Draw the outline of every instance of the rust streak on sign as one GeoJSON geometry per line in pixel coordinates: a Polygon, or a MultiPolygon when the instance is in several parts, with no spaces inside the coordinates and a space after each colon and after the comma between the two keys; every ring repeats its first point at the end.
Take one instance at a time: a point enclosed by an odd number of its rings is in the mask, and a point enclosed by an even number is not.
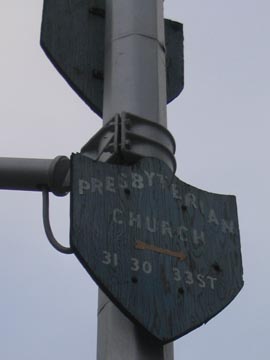
{"type": "Polygon", "coordinates": [[[135,248],[139,250],[149,250],[158,253],[168,255],[174,257],[176,257],[183,261],[184,260],[186,259],[186,255],[182,252],[178,252],[162,248],[157,247],[153,245],[145,243],[141,241],[137,241],[135,245],[135,248]]]}

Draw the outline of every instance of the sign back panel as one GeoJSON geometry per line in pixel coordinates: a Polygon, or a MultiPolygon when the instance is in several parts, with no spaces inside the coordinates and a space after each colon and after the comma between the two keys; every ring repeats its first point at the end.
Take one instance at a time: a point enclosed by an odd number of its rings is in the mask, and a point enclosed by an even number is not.
{"type": "MultiPolygon", "coordinates": [[[[103,75],[104,77],[105,29],[105,0],[79,0],[75,1],[65,0],[44,0],[41,34],[41,46],[48,57],[56,68],[73,89],[97,115],[102,116],[104,82],[103,75]]],[[[181,92],[184,86],[183,25],[174,21],[165,20],[166,57],[167,77],[167,101],[168,103],[175,99],[181,92]]]]}
{"type": "Polygon", "coordinates": [[[179,180],[164,163],[156,159],[146,158],[131,166],[116,165],[96,162],[80,154],[72,155],[71,228],[71,246],[79,260],[96,282],[109,297],[130,319],[139,324],[161,342],[166,343],[176,339],[205,323],[227,306],[239,292],[243,285],[240,243],[236,203],[235,197],[215,194],[198,189],[179,180]]]}

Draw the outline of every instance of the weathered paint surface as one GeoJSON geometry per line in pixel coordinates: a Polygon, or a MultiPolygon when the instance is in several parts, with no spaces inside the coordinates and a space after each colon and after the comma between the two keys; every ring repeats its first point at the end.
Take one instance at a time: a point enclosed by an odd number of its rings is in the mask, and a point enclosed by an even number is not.
{"type": "MultiPolygon", "coordinates": [[[[79,0],[75,1],[63,0],[44,0],[43,16],[41,34],[41,45],[46,54],[57,69],[74,90],[87,104],[90,108],[100,116],[102,116],[104,81],[103,82],[104,70],[105,8],[105,0],[79,0]]],[[[183,29],[182,24],[165,19],[166,56],[167,76],[167,99],[168,103],[177,97],[183,89],[184,85],[183,35],[183,29]]]]}
{"type": "Polygon", "coordinates": [[[53,64],[69,84],[75,91],[90,107],[95,112],[101,116],[103,97],[104,44],[105,33],[104,18],[102,14],[102,9],[104,12],[105,0],[79,0],[75,1],[63,0],[44,0],[41,34],[41,46],[53,64]],[[100,12],[96,11],[93,9],[100,9],[100,12]]]}
{"type": "Polygon", "coordinates": [[[236,203],[235,197],[209,193],[187,184],[176,178],[164,163],[156,159],[146,158],[132,166],[114,165],[94,161],[80,154],[72,155],[71,228],[71,245],[81,263],[101,288],[124,313],[158,339],[164,343],[174,340],[208,321],[233,300],[243,286],[241,253],[236,203]]]}

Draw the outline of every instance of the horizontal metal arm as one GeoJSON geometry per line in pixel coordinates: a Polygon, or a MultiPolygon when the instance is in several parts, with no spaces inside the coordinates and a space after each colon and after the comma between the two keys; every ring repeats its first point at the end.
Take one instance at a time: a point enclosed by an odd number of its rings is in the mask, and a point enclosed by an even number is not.
{"type": "Polygon", "coordinates": [[[70,191],[70,178],[69,174],[70,170],[70,159],[64,156],[59,156],[54,159],[38,159],[16,158],[0,158],[0,189],[11,190],[40,191],[46,190],[52,192],[58,196],[62,196],[70,191]]]}

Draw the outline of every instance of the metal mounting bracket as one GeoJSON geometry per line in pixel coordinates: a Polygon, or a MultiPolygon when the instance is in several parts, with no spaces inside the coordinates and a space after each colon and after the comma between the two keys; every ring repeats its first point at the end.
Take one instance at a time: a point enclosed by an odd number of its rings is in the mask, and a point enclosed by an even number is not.
{"type": "Polygon", "coordinates": [[[118,114],[110,121],[93,137],[89,141],[80,151],[92,159],[104,162],[108,162],[132,164],[144,157],[150,157],[158,159],[168,164],[171,170],[175,173],[176,169],[176,161],[174,156],[176,147],[174,139],[170,132],[164,127],[158,124],[131,114],[123,112],[124,113],[118,114]]]}
{"type": "Polygon", "coordinates": [[[50,223],[49,208],[49,193],[46,189],[42,192],[43,204],[42,210],[43,214],[43,219],[44,229],[47,237],[50,243],[57,251],[62,253],[65,254],[73,254],[73,249],[70,247],[66,247],[60,244],[56,239],[52,231],[50,223]]]}

